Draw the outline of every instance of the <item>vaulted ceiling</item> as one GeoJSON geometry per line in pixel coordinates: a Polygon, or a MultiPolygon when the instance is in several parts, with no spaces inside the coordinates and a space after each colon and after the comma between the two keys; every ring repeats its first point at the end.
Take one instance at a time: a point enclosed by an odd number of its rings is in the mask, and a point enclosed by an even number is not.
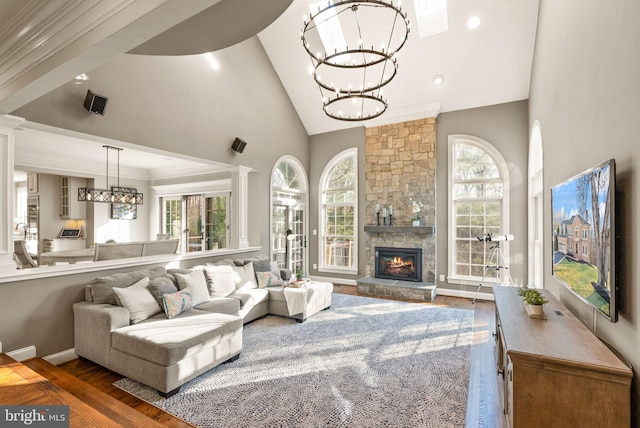
{"type": "Polygon", "coordinates": [[[408,41],[400,53],[398,75],[384,90],[389,102],[389,109],[379,118],[363,122],[344,122],[328,118],[324,113],[318,88],[307,71],[311,63],[300,39],[303,15],[309,15],[309,6],[316,0],[203,0],[186,2],[178,0],[37,0],[24,1],[0,0],[0,114],[9,113],[71,80],[77,75],[106,63],[123,53],[175,55],[201,53],[223,49],[257,34],[290,99],[309,135],[356,126],[369,126],[435,116],[440,113],[519,100],[528,99],[538,13],[538,0],[405,0],[403,7],[412,23],[408,41]],[[447,32],[421,38],[415,10],[442,6],[446,5],[447,32]],[[467,21],[474,16],[480,18],[480,25],[474,29],[467,28],[467,21]],[[444,77],[443,83],[437,86],[432,80],[437,74],[444,77]]]}

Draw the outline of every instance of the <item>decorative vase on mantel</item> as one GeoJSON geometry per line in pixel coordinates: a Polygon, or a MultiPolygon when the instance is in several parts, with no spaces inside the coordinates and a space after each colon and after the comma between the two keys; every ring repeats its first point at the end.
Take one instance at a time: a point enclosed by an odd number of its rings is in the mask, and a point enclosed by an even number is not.
{"type": "Polygon", "coordinates": [[[414,219],[412,224],[414,225],[412,226],[420,226],[420,220],[418,219],[414,219]]]}

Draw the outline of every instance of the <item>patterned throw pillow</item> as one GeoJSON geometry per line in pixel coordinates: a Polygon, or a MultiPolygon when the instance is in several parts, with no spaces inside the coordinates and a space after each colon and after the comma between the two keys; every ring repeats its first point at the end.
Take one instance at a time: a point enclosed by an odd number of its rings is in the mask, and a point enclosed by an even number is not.
{"type": "Polygon", "coordinates": [[[192,308],[192,300],[190,292],[186,290],[182,290],[171,294],[166,294],[162,296],[162,305],[166,315],[169,319],[173,318],[182,313],[192,308]]]}
{"type": "Polygon", "coordinates": [[[283,286],[284,284],[282,280],[278,275],[274,273],[269,271],[270,272],[255,272],[258,280],[258,284],[259,288],[263,288],[271,286],[283,286]]]}

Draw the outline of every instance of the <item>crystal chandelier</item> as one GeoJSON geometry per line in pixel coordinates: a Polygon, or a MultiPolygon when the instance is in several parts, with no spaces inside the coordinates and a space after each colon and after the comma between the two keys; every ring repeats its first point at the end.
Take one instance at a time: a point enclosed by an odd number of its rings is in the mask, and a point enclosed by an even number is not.
{"type": "Polygon", "coordinates": [[[389,106],[382,88],[395,77],[398,69],[397,54],[407,41],[410,27],[406,12],[402,11],[401,3],[394,5],[393,1],[375,0],[346,0],[334,2],[330,0],[313,4],[309,7],[316,10],[309,18],[303,17],[304,26],[301,33],[302,43],[312,62],[311,73],[320,90],[325,114],[334,119],[346,121],[357,121],[370,119],[380,116],[389,106]]]}
{"type": "Polygon", "coordinates": [[[127,188],[121,188],[119,184],[120,171],[119,153],[124,149],[112,146],[104,145],[107,151],[106,162],[106,187],[109,188],[109,150],[116,150],[118,155],[117,158],[117,186],[110,189],[103,189],[86,187],[78,188],[78,201],[93,202],[116,203],[143,205],[143,193],[138,193],[135,189],[127,188]]]}

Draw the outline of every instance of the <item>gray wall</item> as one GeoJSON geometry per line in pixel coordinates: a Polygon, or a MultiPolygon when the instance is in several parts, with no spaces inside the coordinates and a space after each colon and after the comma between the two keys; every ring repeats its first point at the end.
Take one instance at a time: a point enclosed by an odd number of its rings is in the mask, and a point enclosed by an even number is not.
{"type": "MultiPolygon", "coordinates": [[[[440,114],[436,119],[436,153],[437,159],[436,182],[436,227],[438,231],[437,254],[437,287],[465,291],[476,291],[477,286],[467,286],[439,281],[440,275],[448,275],[448,253],[448,136],[452,134],[466,134],[481,138],[493,145],[502,155],[508,167],[510,183],[509,229],[502,232],[514,234],[515,240],[510,242],[509,267],[515,284],[521,285],[527,283],[527,190],[528,136],[528,111],[527,100],[440,114]]],[[[482,287],[482,292],[490,292],[490,289],[482,287]]]]}
{"type": "Polygon", "coordinates": [[[636,369],[632,398],[632,426],[640,426],[640,407],[637,370],[640,365],[640,340],[639,319],[640,297],[637,286],[640,282],[640,230],[637,226],[640,151],[637,134],[638,113],[640,109],[640,27],[636,24],[640,14],[640,2],[633,0],[620,0],[604,6],[601,2],[577,0],[557,1],[541,0],[530,99],[530,125],[537,119],[541,124],[544,159],[544,237],[551,237],[550,187],[582,171],[611,158],[615,158],[617,187],[616,196],[617,284],[619,288],[619,321],[613,325],[568,291],[552,276],[550,262],[552,255],[551,239],[545,239],[544,258],[544,285],[578,316],[589,328],[619,351],[636,369]]]}
{"type": "Polygon", "coordinates": [[[276,160],[284,154],[294,155],[308,169],[308,136],[265,52],[257,36],[214,54],[222,69],[213,70],[203,55],[171,57],[124,55],[94,70],[86,71],[91,80],[79,86],[71,82],[11,113],[31,121],[201,158],[254,168],[249,180],[250,199],[257,209],[250,209],[249,224],[256,225],[249,230],[249,240],[252,245],[262,245],[268,248],[269,238],[268,210],[270,173],[276,160]],[[104,117],[89,113],[82,105],[88,88],[109,98],[104,117]],[[229,148],[236,135],[249,143],[242,154],[235,153],[229,148]]]}
{"type": "Polygon", "coordinates": [[[349,279],[354,281],[364,275],[365,257],[365,233],[364,235],[366,197],[365,192],[365,127],[359,127],[346,130],[319,134],[310,137],[310,156],[311,164],[309,170],[310,201],[309,214],[310,227],[309,252],[310,261],[309,266],[311,275],[349,279]],[[318,205],[319,197],[319,180],[327,163],[340,152],[354,147],[358,148],[358,250],[358,275],[340,275],[332,273],[320,272],[316,269],[312,269],[314,263],[319,265],[318,256],[318,235],[312,235],[313,228],[319,231],[318,205]]]}

